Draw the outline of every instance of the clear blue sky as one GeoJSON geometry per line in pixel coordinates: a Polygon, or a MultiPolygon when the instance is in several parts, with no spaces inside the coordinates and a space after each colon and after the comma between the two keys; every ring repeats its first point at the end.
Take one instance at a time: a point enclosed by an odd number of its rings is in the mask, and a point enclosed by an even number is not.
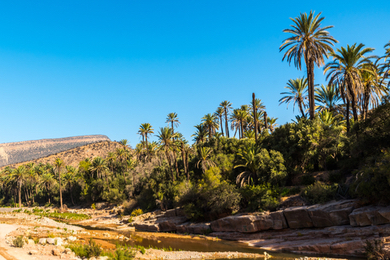
{"type": "MultiPolygon", "coordinates": [[[[287,111],[285,104],[280,106],[278,102],[288,79],[303,76],[306,71],[300,71],[284,62],[278,48],[287,35],[281,31],[291,25],[289,18],[311,10],[322,13],[325,18],[322,25],[335,25],[329,31],[339,42],[336,47],[345,46],[357,42],[376,49],[375,54],[383,55],[383,47],[390,39],[390,11],[387,1],[180,1],[15,1],[0,2],[0,108],[1,114],[0,143],[91,134],[104,134],[113,140],[128,139],[133,147],[140,140],[137,131],[141,123],[150,122],[156,131],[165,124],[166,115],[171,112],[177,112],[181,123],[178,129],[189,140],[202,116],[215,111],[221,101],[230,100],[235,108],[250,102],[252,92],[262,99],[270,116],[279,118],[277,123],[282,124],[295,117],[291,105],[287,111]]],[[[315,74],[315,84],[324,83],[323,69],[316,69],[315,74]]]]}

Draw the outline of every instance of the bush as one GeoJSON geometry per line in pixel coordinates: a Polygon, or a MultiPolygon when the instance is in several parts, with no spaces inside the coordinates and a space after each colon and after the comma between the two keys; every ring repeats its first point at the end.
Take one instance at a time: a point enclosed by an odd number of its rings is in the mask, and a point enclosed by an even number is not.
{"type": "Polygon", "coordinates": [[[130,260],[134,259],[135,253],[134,251],[126,248],[117,248],[115,252],[113,257],[112,257],[109,259],[116,260],[130,260]]]}
{"type": "Polygon", "coordinates": [[[329,201],[335,199],[337,191],[338,185],[339,184],[327,185],[321,182],[318,181],[313,184],[305,188],[302,192],[301,196],[308,200],[311,204],[315,204],[328,202],[329,201]]]}
{"type": "Polygon", "coordinates": [[[136,209],[132,211],[131,216],[132,217],[139,216],[139,215],[143,214],[143,213],[142,209],[136,209]]]}
{"type": "Polygon", "coordinates": [[[100,246],[91,238],[89,241],[88,245],[84,245],[76,244],[78,243],[68,245],[68,249],[69,247],[77,256],[82,257],[90,258],[93,257],[97,257],[101,255],[103,251],[102,250],[100,246]]]}
{"type": "Polygon", "coordinates": [[[242,196],[242,206],[249,211],[258,211],[275,210],[279,205],[279,194],[278,190],[272,187],[268,184],[269,185],[247,185],[240,189],[240,192],[242,196]]]}
{"type": "Polygon", "coordinates": [[[13,240],[13,246],[20,248],[22,248],[24,245],[24,241],[23,236],[19,236],[13,240]]]}
{"type": "Polygon", "coordinates": [[[359,170],[355,172],[356,176],[355,181],[350,188],[350,192],[353,197],[357,197],[361,198],[367,202],[375,202],[390,203],[390,174],[389,170],[390,166],[390,151],[383,151],[381,155],[373,158],[369,158],[365,161],[366,165],[359,170]]]}

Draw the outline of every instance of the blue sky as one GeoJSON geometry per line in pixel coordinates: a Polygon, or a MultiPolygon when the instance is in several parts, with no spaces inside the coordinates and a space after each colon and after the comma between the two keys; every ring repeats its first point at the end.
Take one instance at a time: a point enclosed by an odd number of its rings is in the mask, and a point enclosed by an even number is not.
{"type": "MultiPolygon", "coordinates": [[[[224,1],[38,1],[4,1],[0,3],[0,106],[1,114],[0,143],[91,134],[105,134],[112,140],[128,139],[133,147],[140,139],[137,133],[140,123],[149,122],[156,131],[165,124],[166,115],[171,112],[177,112],[181,123],[178,129],[190,141],[195,127],[206,113],[214,112],[222,100],[229,100],[236,107],[249,103],[252,91],[265,103],[269,116],[277,117],[279,125],[290,121],[295,115],[291,106],[279,105],[280,93],[289,79],[303,76],[305,71],[299,71],[282,60],[283,54],[278,49],[283,40],[289,36],[281,31],[291,25],[289,18],[311,10],[322,13],[325,18],[322,25],[334,25],[329,31],[338,41],[337,48],[357,42],[376,49],[374,54],[383,55],[383,47],[390,39],[390,12],[387,1],[273,1],[224,1]]],[[[315,84],[325,83],[322,68],[315,70],[315,84]]]]}

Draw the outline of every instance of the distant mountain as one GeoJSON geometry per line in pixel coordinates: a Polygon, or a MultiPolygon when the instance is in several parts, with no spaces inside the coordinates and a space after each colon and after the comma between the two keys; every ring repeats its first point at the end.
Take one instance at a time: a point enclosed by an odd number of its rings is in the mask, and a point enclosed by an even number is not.
{"type": "Polygon", "coordinates": [[[0,167],[13,164],[30,161],[40,158],[47,157],[51,155],[63,152],[71,149],[89,144],[106,141],[106,142],[111,140],[105,135],[87,135],[83,136],[79,136],[63,138],[50,139],[46,139],[27,141],[20,142],[4,143],[0,144],[0,167]]]}

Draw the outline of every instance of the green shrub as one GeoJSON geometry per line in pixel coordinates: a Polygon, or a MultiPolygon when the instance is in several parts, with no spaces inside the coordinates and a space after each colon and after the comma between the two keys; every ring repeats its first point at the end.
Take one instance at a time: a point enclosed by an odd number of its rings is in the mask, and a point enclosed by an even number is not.
{"type": "Polygon", "coordinates": [[[247,209],[249,211],[256,211],[275,210],[279,205],[279,199],[280,197],[278,189],[274,188],[269,184],[267,185],[247,185],[240,189],[240,192],[242,196],[242,207],[247,209]]]}
{"type": "Polygon", "coordinates": [[[122,248],[120,247],[115,250],[113,257],[112,257],[109,259],[116,260],[130,260],[134,259],[135,253],[133,250],[126,248],[122,248]]]}
{"type": "Polygon", "coordinates": [[[23,236],[20,236],[16,237],[13,241],[13,246],[20,248],[22,248],[24,245],[24,241],[23,236]]]}
{"type": "Polygon", "coordinates": [[[308,200],[311,204],[313,204],[324,203],[332,200],[336,198],[337,189],[339,184],[327,185],[321,182],[318,181],[313,184],[305,188],[302,192],[301,196],[308,200]]]}
{"type": "Polygon", "coordinates": [[[101,255],[103,251],[102,250],[100,246],[91,238],[89,241],[90,242],[86,245],[81,245],[76,243],[72,244],[69,244],[67,247],[71,249],[76,255],[83,258],[84,257],[89,258],[93,257],[97,257],[101,255]]]}
{"type": "Polygon", "coordinates": [[[139,215],[143,214],[143,213],[142,209],[136,209],[132,211],[131,216],[132,217],[139,216],[139,215]]]}
{"type": "Polygon", "coordinates": [[[390,170],[389,172],[390,164],[390,151],[382,151],[381,155],[375,157],[369,158],[365,161],[366,165],[359,170],[355,172],[356,176],[355,181],[351,186],[349,190],[352,196],[361,198],[367,202],[375,202],[390,203],[390,170]]]}
{"type": "Polygon", "coordinates": [[[96,208],[96,206],[94,202],[91,206],[91,209],[95,210],[96,208]]]}

